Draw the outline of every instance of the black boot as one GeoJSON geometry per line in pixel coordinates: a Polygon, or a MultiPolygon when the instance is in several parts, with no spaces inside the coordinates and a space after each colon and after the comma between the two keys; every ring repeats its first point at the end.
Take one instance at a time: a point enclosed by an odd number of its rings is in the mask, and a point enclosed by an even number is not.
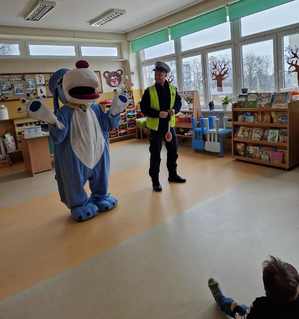
{"type": "Polygon", "coordinates": [[[156,192],[160,192],[162,191],[162,187],[159,181],[159,178],[152,178],[153,191],[156,192]]]}
{"type": "Polygon", "coordinates": [[[181,177],[178,174],[174,173],[176,174],[169,175],[168,181],[171,183],[185,183],[186,181],[187,180],[181,177]]]}

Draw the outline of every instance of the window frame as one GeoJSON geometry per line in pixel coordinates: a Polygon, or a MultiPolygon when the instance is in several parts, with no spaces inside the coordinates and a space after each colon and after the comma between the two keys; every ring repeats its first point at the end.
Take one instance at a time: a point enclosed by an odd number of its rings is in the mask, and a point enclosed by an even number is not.
{"type": "Polygon", "coordinates": [[[243,67],[243,57],[242,46],[269,40],[273,41],[274,80],[274,90],[277,91],[285,90],[284,67],[284,36],[286,36],[298,33],[299,35],[299,22],[294,24],[244,36],[242,36],[241,29],[241,19],[239,19],[231,22],[230,31],[231,29],[231,40],[213,44],[184,51],[181,50],[181,38],[174,40],[175,46],[175,53],[173,54],[149,60],[143,60],[142,54],[137,54],[138,64],[138,71],[141,81],[141,88],[144,89],[142,66],[152,63],[158,60],[164,61],[171,59],[176,59],[177,69],[177,74],[178,90],[183,90],[183,59],[189,57],[201,55],[202,63],[202,68],[204,96],[205,105],[200,106],[203,110],[207,110],[211,95],[208,80],[208,53],[224,49],[230,48],[232,49],[233,83],[233,98],[236,98],[239,94],[244,84],[243,67]]]}
{"type": "Polygon", "coordinates": [[[19,49],[20,53],[19,55],[0,55],[0,59],[18,59],[23,58],[23,56],[26,51],[25,45],[24,41],[16,40],[12,40],[0,39],[0,42],[6,44],[17,44],[19,45],[19,49]]]}
{"type": "Polygon", "coordinates": [[[77,44],[78,46],[78,56],[82,58],[95,59],[107,59],[111,60],[120,59],[122,55],[121,48],[120,44],[116,43],[99,43],[93,42],[83,43],[81,42],[77,44]],[[117,50],[117,56],[96,56],[82,55],[82,51],[81,48],[84,47],[103,47],[116,48],[117,50]]]}
{"type": "Polygon", "coordinates": [[[26,41],[26,56],[32,59],[74,59],[78,58],[79,54],[78,55],[79,52],[78,43],[66,42],[42,41],[30,40],[26,41]],[[29,46],[32,45],[41,45],[68,46],[73,46],[75,50],[75,54],[74,56],[68,55],[30,55],[30,50],[29,46]]]}

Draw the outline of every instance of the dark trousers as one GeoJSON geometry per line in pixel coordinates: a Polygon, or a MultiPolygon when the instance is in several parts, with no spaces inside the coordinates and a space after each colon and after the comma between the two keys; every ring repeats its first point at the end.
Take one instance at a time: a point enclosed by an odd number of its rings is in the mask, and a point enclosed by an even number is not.
{"type": "Polygon", "coordinates": [[[178,154],[177,151],[178,147],[177,146],[177,139],[175,129],[171,127],[172,139],[170,142],[166,142],[165,135],[167,131],[161,130],[156,131],[152,130],[150,132],[150,149],[149,147],[150,155],[150,165],[149,174],[152,179],[158,179],[159,175],[161,158],[160,154],[161,152],[162,144],[164,140],[167,151],[167,166],[170,176],[176,175],[177,163],[178,154]]]}

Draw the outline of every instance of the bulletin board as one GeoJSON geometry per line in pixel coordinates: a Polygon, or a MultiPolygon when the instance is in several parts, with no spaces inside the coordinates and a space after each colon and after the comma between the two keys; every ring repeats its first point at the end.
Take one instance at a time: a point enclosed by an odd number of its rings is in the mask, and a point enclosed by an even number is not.
{"type": "MultiPolygon", "coordinates": [[[[49,79],[53,73],[14,73],[12,74],[0,74],[0,101],[14,100],[18,100],[25,97],[27,93],[34,94],[40,97],[46,96],[44,97],[50,98],[52,95],[48,87],[49,79]]],[[[101,75],[100,71],[95,71],[98,77],[99,81],[99,90],[101,94],[103,91],[101,75]]]]}

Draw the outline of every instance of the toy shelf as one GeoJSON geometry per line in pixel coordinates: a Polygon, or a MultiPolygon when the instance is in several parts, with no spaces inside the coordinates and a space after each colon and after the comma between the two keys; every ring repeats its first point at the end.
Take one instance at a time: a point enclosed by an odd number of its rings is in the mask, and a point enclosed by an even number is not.
{"type": "Polygon", "coordinates": [[[259,164],[272,167],[286,169],[290,169],[299,164],[299,101],[289,102],[287,107],[283,108],[252,108],[235,106],[232,110],[233,121],[232,154],[234,159],[251,163],[259,164]],[[247,116],[252,119],[239,120],[247,116]],[[267,117],[267,121],[263,122],[260,120],[267,117]],[[280,116],[281,123],[276,122],[280,116]],[[257,133],[260,138],[255,138],[257,133]]]}

